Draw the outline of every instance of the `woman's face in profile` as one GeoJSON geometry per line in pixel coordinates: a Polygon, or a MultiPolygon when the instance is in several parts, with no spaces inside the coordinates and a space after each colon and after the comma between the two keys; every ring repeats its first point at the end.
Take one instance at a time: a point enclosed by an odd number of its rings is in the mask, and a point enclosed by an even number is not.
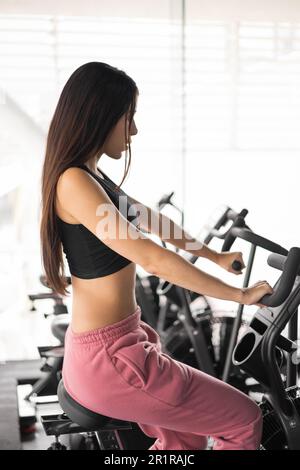
{"type": "Polygon", "coordinates": [[[103,152],[107,155],[113,158],[118,159],[122,157],[122,152],[126,150],[128,146],[125,136],[127,134],[130,143],[131,141],[131,136],[136,135],[138,131],[135,122],[134,117],[129,129],[129,113],[125,113],[119,120],[115,126],[111,133],[108,137],[103,147],[103,152]],[[126,130],[127,126],[127,133],[125,134],[126,130]]]}

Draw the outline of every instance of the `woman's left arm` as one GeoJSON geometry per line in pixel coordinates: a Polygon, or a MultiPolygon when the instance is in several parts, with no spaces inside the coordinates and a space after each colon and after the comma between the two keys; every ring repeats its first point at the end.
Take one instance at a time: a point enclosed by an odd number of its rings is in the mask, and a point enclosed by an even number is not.
{"type": "Polygon", "coordinates": [[[233,261],[240,261],[243,270],[245,266],[243,259],[242,253],[238,252],[224,252],[220,253],[210,248],[209,247],[193,237],[167,216],[141,203],[127,194],[129,204],[133,204],[139,215],[138,218],[138,227],[147,233],[151,233],[156,235],[164,241],[173,245],[178,248],[196,256],[206,258],[232,273],[237,274],[242,274],[242,270],[240,271],[233,270],[232,265],[233,261]]]}

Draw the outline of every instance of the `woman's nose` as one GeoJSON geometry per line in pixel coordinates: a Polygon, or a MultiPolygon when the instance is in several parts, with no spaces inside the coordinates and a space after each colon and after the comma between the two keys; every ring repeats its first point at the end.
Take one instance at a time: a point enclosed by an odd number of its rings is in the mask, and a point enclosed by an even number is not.
{"type": "Polygon", "coordinates": [[[138,132],[138,130],[134,121],[133,120],[130,131],[130,135],[136,135],[138,132]]]}

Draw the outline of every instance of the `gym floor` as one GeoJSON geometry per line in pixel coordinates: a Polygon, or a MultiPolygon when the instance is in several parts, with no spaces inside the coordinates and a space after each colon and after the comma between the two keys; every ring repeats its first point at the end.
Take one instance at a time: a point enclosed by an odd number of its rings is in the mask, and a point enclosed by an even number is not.
{"type": "MultiPolygon", "coordinates": [[[[38,312],[31,312],[27,309],[22,312],[7,312],[0,315],[0,413],[1,417],[0,424],[0,449],[22,449],[26,450],[35,449],[47,449],[54,438],[46,436],[39,420],[39,413],[48,414],[47,405],[38,406],[37,415],[36,432],[21,437],[19,431],[19,417],[17,387],[17,383],[25,383],[30,378],[39,378],[42,361],[39,357],[37,346],[53,345],[57,345],[58,343],[51,333],[51,317],[45,319],[42,313],[38,312]]],[[[45,312],[49,311],[45,305],[45,312]]]]}
{"type": "Polygon", "coordinates": [[[21,446],[22,450],[46,450],[51,444],[54,440],[53,437],[46,435],[42,426],[40,422],[40,411],[37,415],[37,422],[35,428],[35,432],[27,435],[23,435],[21,438],[21,446]]]}

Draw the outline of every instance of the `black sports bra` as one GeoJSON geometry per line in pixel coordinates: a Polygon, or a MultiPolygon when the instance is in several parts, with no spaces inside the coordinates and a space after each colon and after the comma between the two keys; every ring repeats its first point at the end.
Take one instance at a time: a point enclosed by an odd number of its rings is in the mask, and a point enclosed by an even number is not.
{"type": "MultiPolygon", "coordinates": [[[[82,224],[73,224],[65,222],[57,216],[59,236],[61,240],[68,264],[70,273],[77,277],[84,279],[91,279],[105,276],[116,272],[132,262],[131,261],[112,250],[106,245],[95,235],[82,224]]],[[[85,170],[98,181],[107,193],[114,204],[131,223],[137,215],[128,215],[128,210],[130,205],[127,201],[127,211],[125,215],[122,210],[122,204],[119,209],[119,196],[123,195],[127,196],[125,192],[121,189],[118,191],[115,190],[116,184],[102,172],[101,173],[105,179],[104,180],[99,176],[95,174],[88,168],[84,165],[76,165],[85,170]]]]}

